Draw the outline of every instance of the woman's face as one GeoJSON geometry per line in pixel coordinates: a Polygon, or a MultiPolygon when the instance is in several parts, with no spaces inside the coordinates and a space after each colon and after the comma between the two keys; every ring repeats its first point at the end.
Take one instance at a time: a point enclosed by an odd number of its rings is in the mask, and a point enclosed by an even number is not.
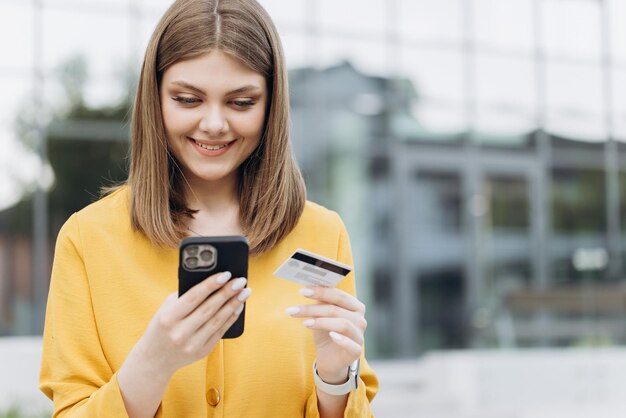
{"type": "Polygon", "coordinates": [[[265,78],[230,56],[217,49],[201,56],[174,64],[164,72],[160,88],[161,107],[170,151],[175,156],[188,180],[213,182],[237,175],[238,167],[248,158],[258,145],[263,131],[267,98],[267,87],[265,78]]]}

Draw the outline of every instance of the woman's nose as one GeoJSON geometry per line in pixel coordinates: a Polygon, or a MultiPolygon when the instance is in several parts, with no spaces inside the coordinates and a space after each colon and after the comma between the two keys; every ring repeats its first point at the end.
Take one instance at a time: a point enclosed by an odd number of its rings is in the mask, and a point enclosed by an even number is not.
{"type": "Polygon", "coordinates": [[[212,137],[218,137],[222,135],[228,131],[228,123],[223,112],[218,106],[213,106],[206,110],[200,122],[199,129],[212,137]]]}

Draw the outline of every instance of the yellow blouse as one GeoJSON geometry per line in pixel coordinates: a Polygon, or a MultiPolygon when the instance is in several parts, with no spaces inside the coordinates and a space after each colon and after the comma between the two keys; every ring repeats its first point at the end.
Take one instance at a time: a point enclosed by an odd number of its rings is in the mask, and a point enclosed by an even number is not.
{"type": "MultiPolygon", "coordinates": [[[[133,230],[130,224],[128,188],[123,188],[71,216],[60,231],[57,241],[45,322],[40,388],[54,403],[55,417],[127,417],[116,376],[128,353],[142,335],[153,315],[169,294],[177,290],[177,248],[157,248],[144,235],[133,230]]],[[[270,251],[249,259],[248,286],[253,289],[252,297],[247,301],[244,334],[239,338],[221,341],[208,357],[178,370],[171,379],[157,414],[161,417],[318,417],[316,392],[312,377],[312,363],[316,355],[311,331],[302,325],[302,320],[289,317],[285,312],[286,307],[312,302],[297,293],[301,286],[273,276],[273,272],[298,247],[352,265],[350,242],[345,228],[338,214],[308,201],[296,228],[270,251]]],[[[371,417],[370,403],[378,389],[377,377],[362,357],[360,386],[349,397],[344,417],[371,417]]],[[[352,272],[338,287],[354,295],[356,289],[352,272]]]]}

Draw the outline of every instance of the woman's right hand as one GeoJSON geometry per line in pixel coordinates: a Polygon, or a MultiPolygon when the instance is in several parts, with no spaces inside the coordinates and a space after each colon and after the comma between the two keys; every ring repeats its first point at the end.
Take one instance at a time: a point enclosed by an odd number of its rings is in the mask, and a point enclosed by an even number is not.
{"type": "Polygon", "coordinates": [[[196,285],[179,298],[177,293],[170,294],[153,317],[146,331],[137,344],[137,348],[148,362],[157,370],[170,375],[180,368],[207,356],[238,317],[243,308],[243,304],[252,291],[249,287],[244,289],[246,278],[239,278],[229,281],[232,274],[225,272],[215,274],[196,285]]]}

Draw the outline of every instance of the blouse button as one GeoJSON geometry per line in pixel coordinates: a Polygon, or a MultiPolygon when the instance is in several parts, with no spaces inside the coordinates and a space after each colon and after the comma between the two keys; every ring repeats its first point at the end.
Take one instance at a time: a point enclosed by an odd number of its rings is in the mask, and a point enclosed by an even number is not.
{"type": "Polygon", "coordinates": [[[213,388],[210,388],[206,393],[206,399],[209,405],[213,406],[217,406],[220,401],[220,393],[217,389],[213,388]]]}

